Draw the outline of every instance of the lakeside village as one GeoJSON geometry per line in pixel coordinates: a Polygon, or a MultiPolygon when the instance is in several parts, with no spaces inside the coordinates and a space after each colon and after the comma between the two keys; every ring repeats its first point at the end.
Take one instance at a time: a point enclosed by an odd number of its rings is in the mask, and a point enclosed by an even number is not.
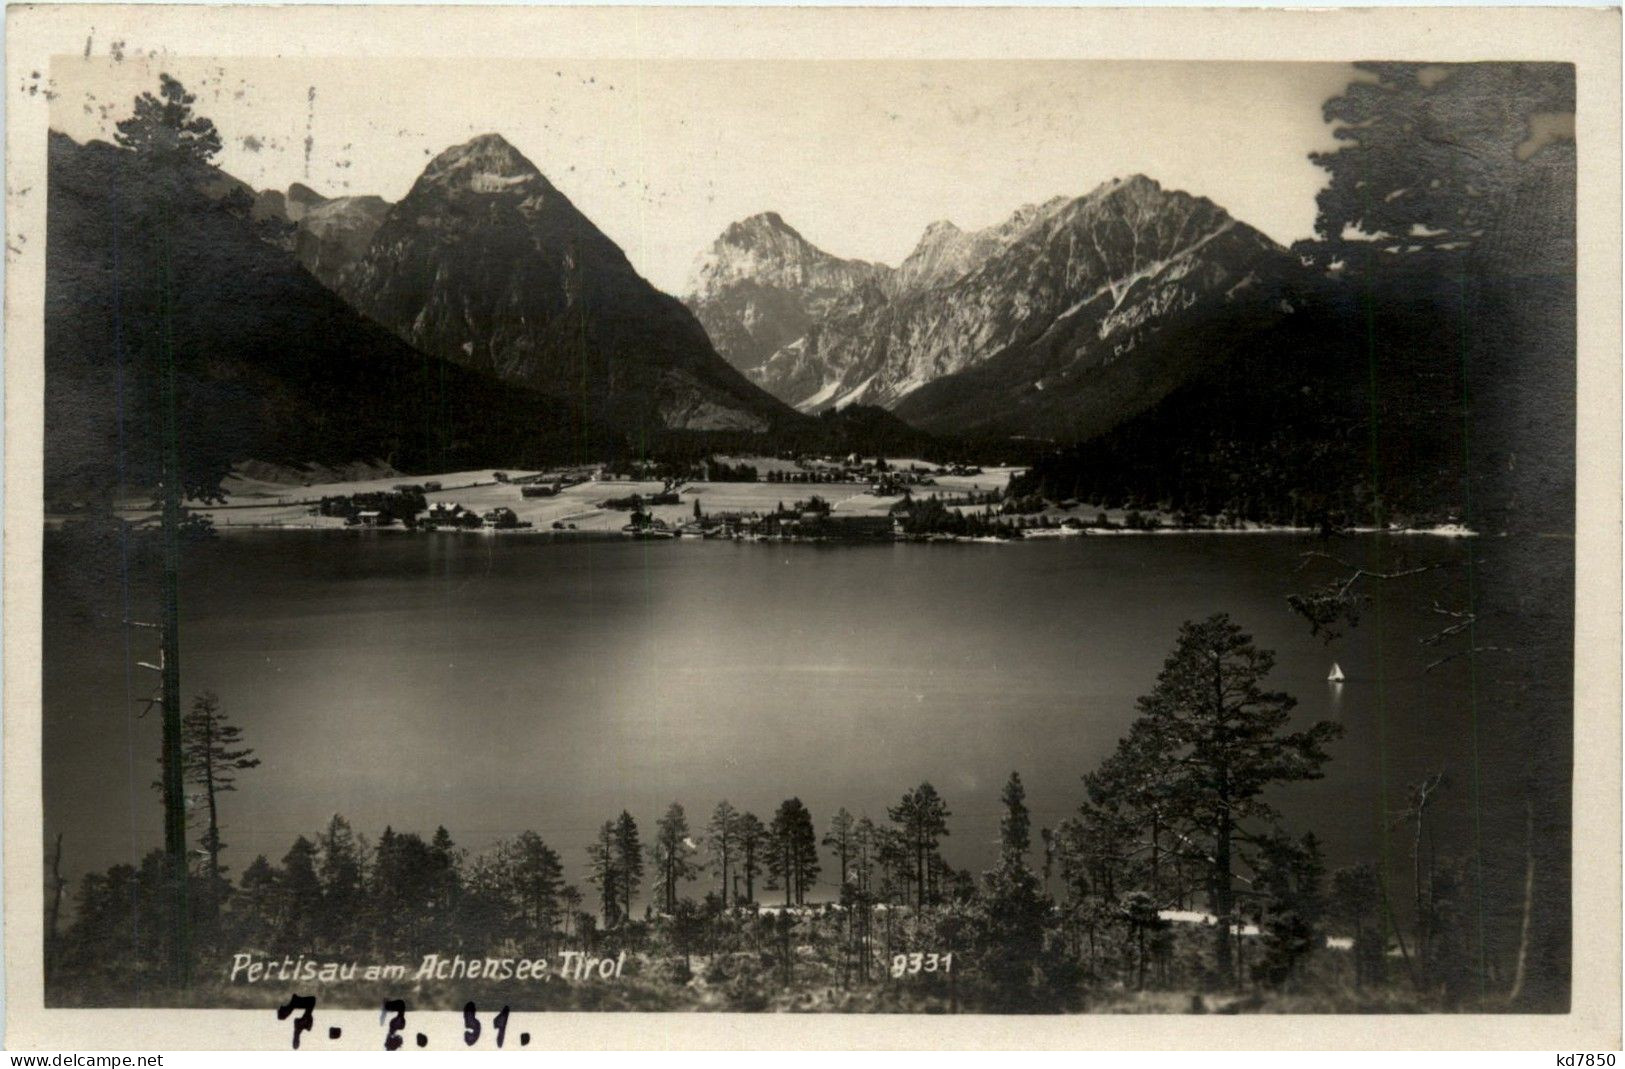
{"type": "Polygon", "coordinates": [[[460,487],[484,490],[482,505],[449,499],[444,480],[394,484],[387,488],[323,496],[306,515],[341,520],[345,526],[432,531],[614,531],[639,539],[716,538],[744,541],[853,541],[944,538],[1021,538],[1021,519],[1001,516],[1009,471],[856,457],[843,458],[799,457],[790,462],[750,457],[732,464],[728,458],[709,457],[685,467],[645,460],[619,465],[525,474],[491,473],[491,484],[460,487]],[[567,512],[545,523],[525,517],[539,505],[573,498],[601,513],[619,513],[624,522],[607,525],[567,512]],[[815,487],[823,490],[791,497],[776,487],[815,487]],[[508,504],[491,504],[491,490],[508,495],[508,504]]]}
{"type": "Polygon", "coordinates": [[[1155,529],[1162,521],[1134,512],[1115,521],[1103,512],[1089,519],[1074,514],[1079,502],[1017,501],[1008,495],[1009,481],[1021,470],[853,456],[803,456],[792,459],[708,457],[688,466],[651,461],[533,473],[490,472],[488,478],[449,488],[444,479],[322,496],[305,514],[355,528],[395,528],[426,531],[541,532],[617,531],[632,538],[654,540],[687,538],[761,541],[1012,540],[1038,534],[1080,534],[1088,530],[1155,529]],[[546,508],[572,501],[581,508],[546,508]]]}

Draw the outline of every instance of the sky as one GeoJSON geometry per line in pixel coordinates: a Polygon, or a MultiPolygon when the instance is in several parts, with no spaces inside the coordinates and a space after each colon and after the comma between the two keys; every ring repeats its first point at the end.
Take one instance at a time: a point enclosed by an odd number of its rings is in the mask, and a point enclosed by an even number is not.
{"type": "Polygon", "coordinates": [[[684,293],[693,261],[733,221],[771,209],[830,254],[896,264],[910,252],[928,223],[945,218],[968,230],[996,223],[1024,204],[1086,193],[1105,180],[1136,173],[1211,200],[1282,243],[1310,235],[1323,172],[1308,161],[1308,152],[1335,146],[1320,105],[1351,81],[1352,69],[1342,64],[1057,61],[569,60],[421,61],[97,56],[55,58],[52,126],[79,140],[109,137],[139,92],[156,88],[160,70],[181,79],[222,133],[221,167],[259,189],[301,182],[328,196],[373,193],[394,201],[404,195],[433,154],[482,133],[500,132],[624,250],[638,271],[666,292],[684,293]]]}

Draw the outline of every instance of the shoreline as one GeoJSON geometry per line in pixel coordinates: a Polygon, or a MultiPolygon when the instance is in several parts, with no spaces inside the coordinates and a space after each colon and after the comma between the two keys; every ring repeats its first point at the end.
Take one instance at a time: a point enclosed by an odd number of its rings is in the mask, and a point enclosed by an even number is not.
{"type": "MultiPolygon", "coordinates": [[[[418,527],[347,524],[339,515],[317,516],[319,505],[331,498],[375,497],[415,488],[426,505],[486,519],[489,524],[465,530],[439,528],[442,533],[611,540],[636,536],[622,530],[630,515],[620,502],[641,497],[653,525],[672,532],[704,514],[709,518],[789,515],[802,506],[799,495],[824,499],[830,520],[853,521],[851,530],[829,529],[803,534],[758,534],[734,540],[858,544],[909,542],[999,543],[1038,539],[1151,535],[1319,535],[1320,526],[1247,524],[1178,526],[1172,513],[1109,508],[1073,501],[1031,512],[992,514],[981,509],[998,505],[1017,468],[995,468],[957,474],[937,471],[915,500],[929,496],[960,517],[982,511],[979,534],[898,530],[896,508],[909,497],[863,481],[754,482],[672,481],[574,470],[560,473],[549,492],[532,495],[524,491],[539,472],[478,469],[415,476],[366,472],[351,480],[290,485],[255,477],[257,470],[239,470],[226,481],[227,501],[190,504],[189,512],[212,521],[214,531],[341,530],[420,532],[418,527]],[[525,527],[494,526],[496,513],[525,527]]],[[[1482,533],[1452,522],[1422,526],[1350,526],[1333,534],[1472,539],[1482,533]]],[[[158,517],[142,499],[131,499],[115,513],[143,528],[158,517]]],[[[45,517],[48,530],[72,526],[79,512],[58,512],[45,517]]],[[[895,470],[918,470],[913,461],[888,460],[895,470]]],[[[664,534],[638,540],[657,541],[672,536],[664,534]]]]}
{"type": "MultiPolygon", "coordinates": [[[[1098,538],[1217,535],[1222,536],[1318,536],[1320,529],[1305,527],[1259,526],[1237,528],[1161,527],[1150,529],[1051,528],[1027,529],[1017,538],[939,534],[895,534],[880,538],[804,537],[672,537],[640,538],[619,530],[601,529],[496,528],[419,530],[399,526],[381,527],[285,523],[236,523],[214,526],[215,535],[275,531],[345,533],[365,535],[530,538],[542,537],[555,541],[730,542],[749,543],[867,545],[894,543],[1017,544],[1022,542],[1098,538]]],[[[1480,532],[1453,524],[1429,528],[1391,528],[1359,527],[1340,529],[1335,535],[1461,539],[1487,537],[1480,532]]],[[[46,518],[46,530],[60,530],[71,524],[71,517],[56,516],[46,518]]]]}

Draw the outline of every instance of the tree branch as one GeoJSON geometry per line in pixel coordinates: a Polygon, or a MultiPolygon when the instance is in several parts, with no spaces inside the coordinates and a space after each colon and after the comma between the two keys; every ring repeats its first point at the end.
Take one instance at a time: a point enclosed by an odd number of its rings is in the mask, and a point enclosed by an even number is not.
{"type": "Polygon", "coordinates": [[[1491,645],[1473,646],[1448,655],[1432,662],[1424,667],[1424,672],[1429,672],[1445,664],[1465,656],[1481,653],[1492,652],[1516,652],[1515,648],[1491,645]]]}

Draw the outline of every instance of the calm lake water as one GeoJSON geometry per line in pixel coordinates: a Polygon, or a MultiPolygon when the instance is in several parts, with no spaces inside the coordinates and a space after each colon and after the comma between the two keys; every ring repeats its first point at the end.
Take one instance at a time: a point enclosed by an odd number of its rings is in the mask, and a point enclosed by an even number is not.
{"type": "MultiPolygon", "coordinates": [[[[835,546],[551,540],[545,537],[265,531],[190,547],[182,594],[184,693],[213,690],[263,761],[221,805],[228,861],[237,872],[259,852],[278,861],[298,834],[312,835],[337,811],[372,839],[387,825],[428,834],[440,823],[471,850],[531,828],[559,851],[577,881],[596,826],[628,808],[648,830],[670,801],[682,801],[696,831],[721,797],[767,818],[782,798],[799,795],[822,826],[838,806],[879,819],[904,789],[929,779],[952,809],[949,862],[980,871],[994,858],[1001,784],[1019,769],[1038,826],[1053,826],[1082,801],[1081,781],[1125,732],[1184,621],[1224,610],[1279,656],[1271,684],[1298,697],[1297,720],[1339,719],[1348,729],[1323,780],[1276,792],[1289,827],[1320,835],[1332,866],[1387,856],[1395,874],[1408,874],[1408,832],[1389,830],[1408,783],[1442,767],[1452,779],[1439,810],[1439,852],[1467,853],[1478,837],[1493,881],[1522,874],[1524,799],[1536,784],[1543,841],[1567,840],[1571,542],[1357,537],[1332,544],[1278,535],[1181,535],[1029,541],[1021,544],[835,546]],[[1285,597],[1331,575],[1324,564],[1301,570],[1304,552],[1326,549],[1376,567],[1459,562],[1416,579],[1370,586],[1377,598],[1355,631],[1328,647],[1288,608],[1285,597]],[[1442,622],[1433,605],[1463,606],[1471,593],[1494,603],[1479,640],[1518,648],[1517,656],[1461,658],[1429,673],[1424,667],[1443,654],[1418,642],[1442,622]],[[1348,675],[1340,688],[1325,681],[1334,659],[1348,675]]],[[[44,766],[46,842],[63,832],[66,876],[137,858],[161,844],[157,716],[133,717],[155,676],[128,666],[155,653],[150,633],[137,632],[127,655],[114,582],[53,535],[46,543],[44,766]]]]}

